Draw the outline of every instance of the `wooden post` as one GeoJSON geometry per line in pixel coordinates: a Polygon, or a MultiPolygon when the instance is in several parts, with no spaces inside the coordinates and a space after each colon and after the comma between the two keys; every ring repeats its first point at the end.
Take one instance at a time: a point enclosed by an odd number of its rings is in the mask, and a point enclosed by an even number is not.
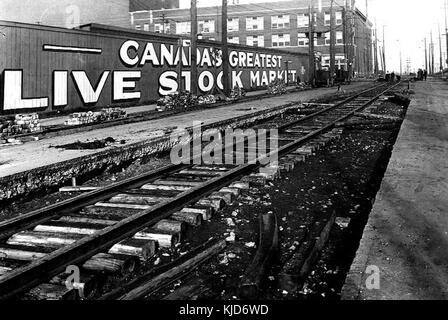
{"type": "Polygon", "coordinates": [[[315,73],[315,66],[314,45],[314,3],[312,2],[310,7],[309,8],[309,61],[309,82],[313,87],[314,85],[315,73]]]}
{"type": "Polygon", "coordinates": [[[191,84],[191,93],[197,96],[198,92],[198,87],[197,83],[198,79],[197,60],[197,35],[198,31],[197,10],[197,0],[191,0],[191,8],[190,12],[191,16],[191,80],[190,78],[191,84]]]}
{"type": "Polygon", "coordinates": [[[178,91],[179,93],[183,91],[183,83],[182,79],[183,65],[183,38],[179,38],[178,42],[179,48],[179,57],[180,55],[179,62],[179,66],[178,83],[178,91]]]}
{"type": "Polygon", "coordinates": [[[231,88],[230,89],[229,64],[229,54],[227,34],[227,0],[222,0],[222,59],[223,77],[222,77],[224,93],[227,98],[230,94],[231,88]]]}
{"type": "Polygon", "coordinates": [[[335,38],[336,33],[334,6],[334,0],[331,0],[330,15],[330,85],[333,86],[334,84],[335,62],[335,38]]]}

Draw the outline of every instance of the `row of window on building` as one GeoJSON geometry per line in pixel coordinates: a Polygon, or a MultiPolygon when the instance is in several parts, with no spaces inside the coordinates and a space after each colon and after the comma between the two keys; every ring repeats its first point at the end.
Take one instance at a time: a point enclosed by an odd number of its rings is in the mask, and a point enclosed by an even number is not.
{"type": "MultiPolygon", "coordinates": [[[[272,34],[272,43],[271,47],[291,47],[291,38],[290,34],[272,34]]],[[[265,40],[263,35],[255,35],[251,36],[247,36],[245,45],[253,46],[264,47],[265,40]]],[[[314,46],[325,45],[330,45],[331,37],[330,32],[324,34],[324,42],[319,43],[318,40],[317,34],[315,34],[314,41],[314,46]]],[[[308,47],[309,43],[309,39],[307,38],[305,33],[298,33],[298,47],[308,47]]],[[[335,45],[343,45],[343,31],[337,31],[335,45]]],[[[228,36],[228,43],[242,44],[240,41],[240,37],[236,36],[228,36]]]]}
{"type": "MultiPolygon", "coordinates": [[[[290,15],[279,15],[275,16],[271,16],[271,29],[284,29],[290,28],[290,15]]],[[[250,31],[257,30],[264,30],[264,18],[262,15],[257,17],[250,17],[246,18],[246,30],[250,31]]],[[[211,19],[207,20],[198,21],[198,28],[200,33],[215,33],[215,20],[211,19]]],[[[189,34],[191,31],[191,22],[187,21],[183,22],[176,22],[176,27],[175,34],[189,34]]],[[[309,27],[309,13],[301,13],[297,15],[297,27],[309,27]]],[[[235,32],[240,31],[239,24],[239,18],[229,18],[227,26],[228,32],[235,32]]],[[[154,31],[161,33],[170,33],[171,23],[154,23],[154,31]]],[[[337,26],[342,25],[343,21],[341,10],[340,11],[335,12],[335,23],[337,26]]],[[[330,26],[331,18],[329,11],[324,14],[324,26],[330,26]]],[[[149,24],[143,24],[143,29],[148,32],[150,28],[149,24]]],[[[142,25],[137,24],[135,29],[142,30],[142,25]]],[[[314,21],[317,26],[317,14],[315,14],[314,21]]]]}

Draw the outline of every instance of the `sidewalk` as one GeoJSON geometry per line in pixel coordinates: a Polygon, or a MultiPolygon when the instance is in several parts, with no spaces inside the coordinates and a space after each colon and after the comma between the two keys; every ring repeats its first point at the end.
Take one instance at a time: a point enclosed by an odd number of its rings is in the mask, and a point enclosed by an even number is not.
{"type": "MultiPolygon", "coordinates": [[[[156,110],[156,104],[152,104],[150,105],[143,105],[139,106],[127,107],[125,109],[128,115],[132,115],[134,114],[148,112],[156,110]]],[[[59,116],[41,119],[40,122],[42,126],[48,126],[63,125],[65,121],[69,118],[66,114],[65,116],[59,116]]],[[[252,91],[246,93],[246,97],[253,97],[260,96],[266,93],[266,89],[261,91],[252,91]]],[[[286,89],[291,90],[295,88],[295,87],[291,86],[286,89]]]]}
{"type": "Polygon", "coordinates": [[[392,156],[353,264],[342,292],[342,299],[371,300],[407,300],[448,299],[448,83],[435,79],[428,79],[428,82],[418,82],[415,86],[416,95],[410,106],[396,143],[392,156]],[[367,276],[366,272],[367,266],[375,266],[379,268],[380,289],[367,290],[366,285],[367,276]]]}
{"type": "MultiPolygon", "coordinates": [[[[50,147],[80,141],[84,142],[111,137],[117,141],[126,140],[125,146],[154,138],[154,133],[168,127],[187,127],[192,125],[194,121],[201,121],[208,124],[265,110],[292,102],[300,101],[305,102],[311,99],[336,94],[337,88],[323,88],[314,90],[293,93],[257,100],[238,103],[210,109],[191,112],[154,120],[127,124],[53,137],[39,141],[28,142],[24,144],[0,149],[0,178],[22,172],[88,155],[92,155],[110,149],[116,149],[117,145],[97,150],[67,150],[52,148],[50,147]]],[[[359,82],[343,87],[348,92],[364,89],[372,85],[372,82],[359,82]]],[[[134,111],[139,110],[146,107],[135,107],[134,111]]]]}

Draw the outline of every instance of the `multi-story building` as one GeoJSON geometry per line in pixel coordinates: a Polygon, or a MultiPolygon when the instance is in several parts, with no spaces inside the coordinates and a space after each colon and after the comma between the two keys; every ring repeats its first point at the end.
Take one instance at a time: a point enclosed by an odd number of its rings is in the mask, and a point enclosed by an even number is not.
{"type": "MultiPolygon", "coordinates": [[[[309,0],[268,2],[248,3],[244,0],[228,0],[228,42],[253,46],[267,47],[299,52],[308,53],[309,43],[309,0]]],[[[333,9],[335,13],[335,48],[336,66],[343,69],[347,68],[347,56],[352,57],[354,71],[360,74],[368,74],[372,72],[372,24],[353,4],[346,7],[338,1],[334,1],[333,9]]],[[[182,35],[190,35],[191,25],[189,8],[182,8],[182,0],[179,8],[152,10],[153,6],[139,7],[139,11],[131,12],[131,24],[133,28],[153,32],[168,33],[182,35]]],[[[322,0],[322,7],[318,9],[317,4],[314,13],[315,27],[314,43],[316,54],[321,57],[322,66],[328,66],[330,62],[330,0],[322,0]]],[[[217,3],[213,0],[208,1],[198,1],[198,31],[203,38],[220,41],[222,33],[221,6],[207,6],[207,3],[217,3]]]]}

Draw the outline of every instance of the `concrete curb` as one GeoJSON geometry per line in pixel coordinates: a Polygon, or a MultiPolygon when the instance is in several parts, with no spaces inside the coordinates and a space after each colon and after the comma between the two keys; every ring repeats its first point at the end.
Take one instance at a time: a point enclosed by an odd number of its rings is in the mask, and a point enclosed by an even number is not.
{"type": "MultiPolygon", "coordinates": [[[[359,247],[356,253],[355,258],[347,275],[341,294],[341,300],[362,300],[362,294],[365,288],[366,290],[365,282],[367,278],[366,270],[368,266],[368,262],[373,244],[376,239],[374,223],[372,221],[375,214],[375,205],[373,205],[372,210],[367,221],[359,247]]],[[[381,196],[382,184],[375,198],[375,202],[378,201],[381,196]]],[[[408,108],[411,108],[417,103],[413,98],[408,108]]],[[[396,143],[398,143],[400,135],[398,135],[396,143]]],[[[403,120],[402,126],[406,120],[406,116],[403,120]]],[[[385,177],[387,174],[387,168],[386,170],[385,177]]]]}

